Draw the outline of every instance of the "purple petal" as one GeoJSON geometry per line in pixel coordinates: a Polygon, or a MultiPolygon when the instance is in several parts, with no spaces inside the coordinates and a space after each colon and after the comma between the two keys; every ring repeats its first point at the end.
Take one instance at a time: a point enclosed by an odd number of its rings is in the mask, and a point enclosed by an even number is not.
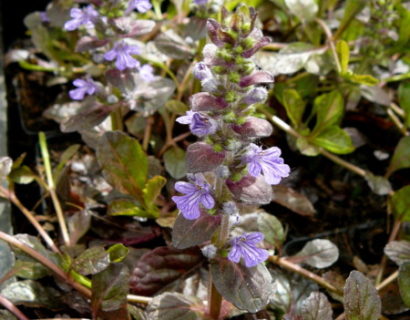
{"type": "Polygon", "coordinates": [[[185,116],[181,116],[177,118],[176,119],[177,122],[181,124],[184,124],[189,125],[191,123],[193,115],[196,113],[190,110],[188,110],[185,116]]]}
{"type": "Polygon", "coordinates": [[[85,90],[82,88],[77,88],[79,89],[74,89],[69,91],[69,95],[71,99],[76,100],[80,100],[84,99],[85,94],[85,90]]]}
{"type": "Polygon", "coordinates": [[[269,257],[269,253],[264,249],[249,246],[246,246],[242,247],[242,256],[245,262],[245,266],[248,267],[253,267],[264,261],[269,257]]]}
{"type": "Polygon", "coordinates": [[[186,182],[180,181],[176,183],[174,187],[176,191],[177,191],[184,194],[189,194],[197,191],[198,190],[196,186],[194,184],[186,182]]]}
{"type": "Polygon", "coordinates": [[[73,85],[77,87],[83,87],[87,85],[87,82],[85,80],[81,79],[76,79],[73,81],[73,85]]]}
{"type": "Polygon", "coordinates": [[[211,194],[207,193],[201,197],[201,204],[207,209],[212,209],[215,205],[215,201],[211,194]]]}
{"type": "Polygon", "coordinates": [[[240,259],[242,255],[241,248],[239,246],[233,245],[228,255],[228,259],[233,262],[238,263],[239,263],[240,259]]]}
{"type": "Polygon", "coordinates": [[[75,19],[67,21],[64,25],[64,30],[69,31],[73,31],[77,29],[81,24],[81,21],[80,21],[76,19],[75,19]]]}
{"type": "Polygon", "coordinates": [[[78,18],[82,17],[83,13],[81,9],[77,8],[72,8],[70,11],[70,16],[73,18],[78,18]]]}
{"type": "Polygon", "coordinates": [[[288,177],[290,172],[290,168],[288,165],[284,164],[279,164],[272,162],[262,162],[261,165],[265,180],[268,184],[275,185],[279,183],[280,183],[281,179],[285,177],[288,177]]]}
{"type": "Polygon", "coordinates": [[[255,244],[260,242],[263,241],[264,237],[264,235],[260,232],[250,232],[252,233],[247,233],[243,235],[246,239],[246,242],[250,244],[255,244]]]}
{"type": "Polygon", "coordinates": [[[117,54],[116,50],[112,49],[111,50],[105,53],[104,55],[104,59],[110,61],[114,60],[116,58],[117,54]]]}
{"type": "Polygon", "coordinates": [[[247,167],[249,174],[255,177],[257,177],[261,174],[262,168],[262,167],[259,163],[255,161],[250,161],[252,162],[249,162],[247,167]]]}

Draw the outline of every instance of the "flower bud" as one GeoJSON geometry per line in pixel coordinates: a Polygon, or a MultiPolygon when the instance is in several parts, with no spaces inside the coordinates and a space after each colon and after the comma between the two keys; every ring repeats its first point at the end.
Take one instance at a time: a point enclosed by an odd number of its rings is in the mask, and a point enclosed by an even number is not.
{"type": "Polygon", "coordinates": [[[211,245],[207,245],[200,249],[202,253],[206,258],[211,259],[215,258],[217,252],[217,248],[214,245],[210,244],[211,245]]]}
{"type": "Polygon", "coordinates": [[[205,63],[201,62],[200,62],[196,64],[193,69],[193,73],[196,79],[201,80],[201,81],[210,78],[214,77],[213,76],[211,71],[205,63]]]}
{"type": "Polygon", "coordinates": [[[241,103],[243,103],[249,105],[257,103],[264,102],[266,99],[268,94],[266,89],[262,87],[256,87],[247,92],[247,95],[242,99],[241,103]]]}

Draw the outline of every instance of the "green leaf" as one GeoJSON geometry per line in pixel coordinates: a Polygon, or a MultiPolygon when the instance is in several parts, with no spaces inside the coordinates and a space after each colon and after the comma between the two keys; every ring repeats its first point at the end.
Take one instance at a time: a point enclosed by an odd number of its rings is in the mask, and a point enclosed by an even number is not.
{"type": "Polygon", "coordinates": [[[185,176],[186,174],[186,169],[185,152],[183,149],[176,147],[172,147],[165,152],[163,158],[164,158],[164,162],[165,168],[170,175],[175,179],[179,179],[185,176]]]}
{"type": "Polygon", "coordinates": [[[350,57],[350,51],[349,46],[347,42],[343,40],[339,40],[337,44],[337,51],[339,58],[341,66],[341,72],[344,73],[348,72],[348,68],[350,57]]]}
{"type": "Polygon", "coordinates": [[[184,103],[178,100],[174,100],[174,99],[166,102],[165,107],[167,109],[171,112],[176,114],[180,114],[180,115],[184,114],[189,110],[188,106],[184,103]]]}
{"type": "Polygon", "coordinates": [[[120,262],[125,259],[128,254],[129,250],[127,247],[120,243],[113,245],[107,249],[107,253],[109,254],[110,261],[114,263],[116,263],[120,262]]]}
{"type": "Polygon", "coordinates": [[[97,314],[100,309],[103,311],[114,311],[126,307],[127,301],[129,274],[128,268],[120,263],[112,264],[103,271],[93,276],[92,281],[92,289],[91,306],[94,314],[97,314]]]}
{"type": "Polygon", "coordinates": [[[140,203],[132,199],[128,198],[119,198],[121,199],[116,199],[110,202],[108,208],[108,213],[109,215],[118,216],[131,216],[148,217],[146,218],[151,217],[151,215],[145,211],[146,210],[142,208],[140,203]]]}
{"type": "Polygon", "coordinates": [[[352,271],[346,281],[344,292],[344,307],[347,320],[372,320],[379,319],[381,314],[381,301],[376,289],[371,281],[361,273],[357,271],[352,271]]]}
{"type": "Polygon", "coordinates": [[[338,34],[341,30],[345,30],[348,25],[349,24],[350,24],[353,19],[365,6],[367,2],[367,0],[347,0],[345,5],[344,14],[344,15],[340,23],[339,28],[337,32],[338,34]]]}
{"type": "Polygon", "coordinates": [[[322,95],[318,97],[314,100],[314,105],[313,109],[317,116],[317,120],[315,128],[313,133],[318,133],[324,129],[333,125],[339,124],[342,118],[344,111],[344,103],[342,95],[337,91],[333,91],[322,95]]]}
{"type": "Polygon", "coordinates": [[[306,104],[302,99],[298,92],[293,89],[284,89],[282,98],[281,102],[285,108],[288,116],[292,123],[295,128],[299,127],[301,123],[306,104]]]}
{"type": "Polygon", "coordinates": [[[109,183],[118,191],[127,193],[135,197],[139,200],[142,200],[142,190],[145,186],[148,169],[148,164],[147,157],[138,141],[128,136],[124,133],[117,131],[106,132],[100,141],[97,147],[97,158],[109,183]]]}
{"type": "Polygon", "coordinates": [[[297,16],[301,21],[311,21],[315,19],[319,9],[316,0],[285,0],[285,4],[286,4],[290,12],[297,16]]]}
{"type": "Polygon", "coordinates": [[[102,271],[108,267],[110,263],[110,257],[103,247],[94,247],[86,250],[82,253],[74,260],[72,264],[72,268],[79,273],[83,275],[88,275],[92,274],[93,275],[98,273],[102,271]]]}
{"type": "Polygon", "coordinates": [[[28,166],[24,165],[12,170],[9,176],[10,179],[16,183],[21,184],[29,184],[34,181],[34,180],[36,176],[33,172],[28,166]]]}
{"type": "Polygon", "coordinates": [[[286,235],[285,231],[280,221],[276,217],[265,212],[259,212],[257,220],[258,228],[264,235],[264,241],[265,241],[272,245],[276,248],[280,248],[282,244],[285,239],[286,235]]]}
{"type": "Polygon", "coordinates": [[[408,45],[408,44],[410,37],[410,31],[409,27],[410,21],[410,10],[408,10],[405,6],[404,8],[404,3],[403,1],[403,5],[398,5],[398,13],[400,14],[399,25],[399,35],[398,44],[403,45],[408,45]]]}
{"type": "Polygon", "coordinates": [[[410,185],[407,185],[394,193],[390,200],[392,205],[393,211],[397,219],[404,221],[410,222],[410,185]]]}
{"type": "Polygon", "coordinates": [[[407,307],[410,307],[410,261],[409,261],[402,264],[399,269],[398,281],[401,297],[404,303],[407,307]]]}
{"type": "MultiPolygon", "coordinates": [[[[405,111],[405,123],[407,127],[410,127],[410,81],[405,81],[400,83],[398,90],[398,94],[399,104],[401,108],[405,111]]],[[[409,29],[410,29],[410,28],[406,28],[409,29]]]]}
{"type": "Polygon", "coordinates": [[[210,269],[211,275],[217,290],[225,299],[235,305],[237,308],[246,310],[252,313],[256,313],[266,307],[271,297],[272,291],[272,277],[264,264],[258,264],[256,267],[248,268],[240,264],[234,263],[227,259],[221,258],[211,260],[210,269]]]}
{"type": "Polygon", "coordinates": [[[386,174],[388,176],[389,176],[395,171],[405,168],[409,168],[410,166],[410,136],[406,136],[401,139],[395,150],[386,174]]]}
{"type": "Polygon", "coordinates": [[[166,183],[166,179],[164,177],[160,176],[154,176],[154,177],[148,180],[144,189],[143,190],[143,195],[145,202],[147,208],[151,208],[156,207],[154,203],[161,192],[161,190],[166,183]]]}
{"type": "Polygon", "coordinates": [[[336,126],[332,126],[327,128],[318,135],[311,140],[316,145],[322,147],[327,150],[337,154],[345,154],[350,153],[354,151],[354,146],[352,142],[351,137],[344,130],[336,126]]]}
{"type": "Polygon", "coordinates": [[[373,86],[378,84],[379,82],[379,80],[370,75],[366,74],[356,74],[349,72],[344,74],[343,73],[344,78],[354,83],[370,86],[373,86]]]}
{"type": "Polygon", "coordinates": [[[40,279],[48,275],[50,275],[50,270],[45,267],[40,263],[39,262],[31,261],[17,260],[15,263],[13,268],[16,273],[16,276],[21,277],[19,278],[34,280],[40,279]]]}

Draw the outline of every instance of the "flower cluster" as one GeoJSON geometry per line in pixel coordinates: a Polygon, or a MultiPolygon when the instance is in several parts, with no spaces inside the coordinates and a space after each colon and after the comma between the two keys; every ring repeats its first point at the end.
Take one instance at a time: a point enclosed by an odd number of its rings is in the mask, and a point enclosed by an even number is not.
{"type": "MultiPolygon", "coordinates": [[[[188,125],[191,132],[203,140],[189,146],[187,152],[187,165],[190,182],[177,182],[174,189],[184,195],[172,197],[184,219],[192,220],[200,218],[202,212],[212,215],[229,216],[229,224],[232,229],[239,217],[241,204],[265,204],[271,201],[272,195],[271,185],[275,185],[289,175],[290,169],[283,159],[279,148],[273,147],[265,149],[255,144],[256,140],[271,135],[273,129],[269,122],[256,116],[254,104],[265,102],[268,92],[261,84],[273,83],[273,77],[267,72],[257,71],[251,59],[258,49],[270,42],[255,26],[256,13],[251,9],[249,13],[223,17],[223,25],[212,19],[208,19],[207,26],[209,36],[212,42],[206,45],[203,51],[204,59],[195,65],[193,71],[194,77],[200,81],[203,91],[193,95],[190,101],[191,109],[184,115],[176,119],[177,123],[188,125]]],[[[228,257],[232,262],[239,263],[242,259],[246,267],[253,267],[267,259],[269,253],[256,245],[263,240],[263,234],[258,232],[245,233],[226,242],[219,249],[223,250],[226,245],[230,247],[228,257]]]]}
{"type": "MultiPolygon", "coordinates": [[[[112,62],[117,70],[121,72],[129,72],[135,77],[139,77],[144,83],[149,83],[155,80],[154,71],[153,67],[147,64],[142,65],[136,57],[141,54],[142,50],[135,42],[135,37],[151,31],[156,23],[149,20],[137,20],[128,16],[132,14],[134,10],[140,13],[144,13],[151,9],[152,6],[149,0],[129,0],[125,11],[118,5],[118,9],[120,13],[117,18],[108,17],[100,12],[104,12],[104,3],[86,6],[81,8],[71,8],[70,13],[71,19],[65,22],[64,27],[65,31],[73,31],[78,30],[83,36],[78,42],[76,50],[80,52],[87,51],[91,53],[94,57],[103,57],[98,62],[106,62],[108,69],[112,62]]],[[[69,96],[74,100],[82,100],[88,95],[93,95],[98,92],[101,93],[98,89],[97,83],[90,78],[84,79],[74,79],[73,84],[76,88],[69,92],[69,96]]]]}

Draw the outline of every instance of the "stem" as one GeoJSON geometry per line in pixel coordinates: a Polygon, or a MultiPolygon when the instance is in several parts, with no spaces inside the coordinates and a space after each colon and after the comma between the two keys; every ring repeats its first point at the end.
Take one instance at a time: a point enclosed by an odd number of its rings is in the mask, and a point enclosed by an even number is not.
{"type": "Polygon", "coordinates": [[[209,296],[210,294],[209,303],[210,301],[209,310],[209,314],[212,319],[217,320],[219,319],[220,311],[221,311],[222,297],[218,291],[217,290],[211,278],[211,273],[210,276],[210,285],[209,296]]]}
{"type": "Polygon", "coordinates": [[[404,136],[408,136],[409,135],[407,131],[405,126],[396,115],[392,109],[390,108],[388,108],[387,111],[387,113],[389,117],[393,122],[399,130],[404,136]]]}
{"type": "Polygon", "coordinates": [[[1,185],[0,187],[0,192],[3,193],[8,196],[8,198],[26,217],[29,221],[35,228],[48,246],[52,249],[53,252],[58,253],[60,252],[58,248],[55,244],[54,242],[48,234],[40,224],[34,216],[32,212],[27,209],[20,201],[16,196],[14,192],[4,189],[1,185]]]}
{"type": "Polygon", "coordinates": [[[150,297],[141,296],[129,294],[128,296],[127,294],[127,300],[130,302],[140,303],[145,304],[149,304],[152,300],[152,298],[150,297]]]}
{"type": "Polygon", "coordinates": [[[11,301],[4,297],[5,296],[0,295],[0,303],[20,320],[29,320],[29,318],[24,315],[11,301]]]}
{"type": "Polygon", "coordinates": [[[397,279],[399,274],[399,270],[396,271],[388,277],[382,282],[378,285],[376,287],[377,290],[380,291],[386,287],[388,285],[397,279]]]}
{"type": "Polygon", "coordinates": [[[24,244],[13,237],[1,231],[0,232],[0,239],[19,249],[27,254],[48,268],[52,271],[61,279],[69,284],[78,291],[86,297],[91,299],[91,292],[90,290],[75,282],[57,265],[46,257],[45,257],[32,248],[24,244]]]}
{"type": "Polygon", "coordinates": [[[172,146],[173,146],[178,142],[185,139],[186,138],[192,134],[191,132],[186,132],[174,138],[170,141],[165,144],[164,145],[161,149],[159,153],[158,152],[158,157],[161,157],[167,150],[169,148],[172,146]]]}
{"type": "Polygon", "coordinates": [[[318,23],[322,28],[326,35],[328,43],[332,52],[335,62],[338,73],[340,73],[342,70],[341,66],[334,42],[333,36],[330,29],[329,28],[324,21],[318,18],[316,20],[318,23]]]}
{"type": "Polygon", "coordinates": [[[335,287],[331,284],[321,277],[301,267],[300,266],[289,261],[284,258],[281,258],[277,256],[270,256],[269,261],[275,264],[288,270],[296,273],[315,282],[326,289],[339,295],[343,295],[343,292],[339,289],[335,287]]]}
{"type": "Polygon", "coordinates": [[[142,146],[144,151],[147,151],[151,135],[152,129],[152,125],[154,124],[154,120],[152,116],[150,116],[149,118],[148,116],[147,122],[144,133],[143,144],[142,146]]]}
{"type": "Polygon", "coordinates": [[[57,195],[55,189],[54,179],[53,179],[51,166],[49,154],[47,146],[46,137],[44,133],[40,131],[39,136],[40,147],[44,164],[47,180],[48,190],[50,193],[53,204],[57,214],[57,217],[60,227],[64,243],[68,246],[70,245],[70,240],[62,208],[57,195]]]}

